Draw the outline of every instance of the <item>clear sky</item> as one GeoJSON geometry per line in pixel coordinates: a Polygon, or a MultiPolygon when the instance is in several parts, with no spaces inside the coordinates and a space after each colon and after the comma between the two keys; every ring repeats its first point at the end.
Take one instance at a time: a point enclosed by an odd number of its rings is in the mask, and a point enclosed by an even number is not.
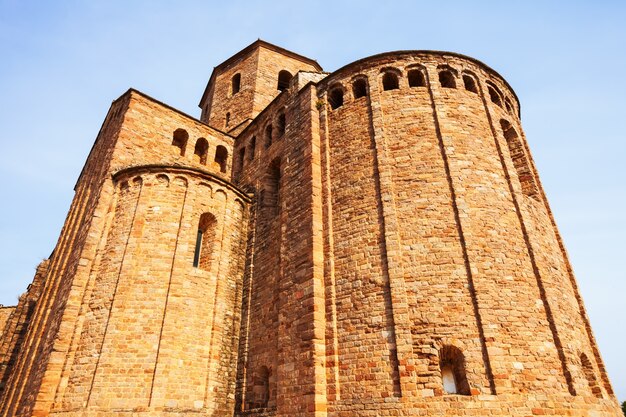
{"type": "Polygon", "coordinates": [[[626,267],[625,179],[626,137],[623,124],[626,118],[626,1],[486,1],[482,2],[454,1],[262,1],[50,1],[0,0],[0,304],[13,305],[31,280],[37,264],[52,252],[73,195],[72,189],[111,102],[131,86],[192,115],[199,116],[198,103],[212,68],[259,37],[316,60],[329,72],[357,59],[390,50],[419,49],[450,50],[477,58],[501,73],[516,91],[521,101],[522,121],[539,172],[571,259],[591,322],[619,401],[626,400],[626,267]]]}

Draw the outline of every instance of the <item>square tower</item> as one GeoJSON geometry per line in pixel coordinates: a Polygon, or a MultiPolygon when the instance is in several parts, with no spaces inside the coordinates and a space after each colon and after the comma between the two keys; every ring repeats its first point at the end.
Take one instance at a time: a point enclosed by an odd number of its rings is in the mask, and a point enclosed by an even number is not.
{"type": "Polygon", "coordinates": [[[259,39],[214,68],[199,105],[202,110],[201,115],[201,121],[219,129],[236,135],[246,126],[284,89],[288,87],[291,77],[300,71],[321,72],[322,68],[316,61],[297,54],[264,41],[259,39]]]}

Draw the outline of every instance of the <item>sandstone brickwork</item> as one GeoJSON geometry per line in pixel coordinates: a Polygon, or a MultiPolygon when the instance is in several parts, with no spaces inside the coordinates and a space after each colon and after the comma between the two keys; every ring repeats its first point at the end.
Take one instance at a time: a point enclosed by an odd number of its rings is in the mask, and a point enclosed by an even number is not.
{"type": "Polygon", "coordinates": [[[358,60],[328,75],[315,61],[259,40],[215,68],[201,100],[200,121],[132,89],[114,101],[76,185],[76,195],[53,255],[40,266],[32,286],[14,310],[0,308],[0,417],[312,416],[323,417],[437,415],[460,416],[620,416],[620,411],[590,327],[571,267],[524,137],[516,94],[498,73],[474,59],[457,54],[431,51],[400,51],[358,60]]]}

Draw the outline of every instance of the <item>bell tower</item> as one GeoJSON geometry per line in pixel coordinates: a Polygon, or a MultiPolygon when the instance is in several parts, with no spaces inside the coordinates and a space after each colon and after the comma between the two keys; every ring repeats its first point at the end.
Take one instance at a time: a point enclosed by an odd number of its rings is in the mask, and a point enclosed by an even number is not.
{"type": "Polygon", "coordinates": [[[202,110],[200,119],[213,127],[231,134],[236,135],[246,126],[283,90],[287,88],[292,77],[299,71],[321,72],[323,68],[315,61],[261,40],[257,40],[213,69],[213,71],[199,105],[202,110]]]}

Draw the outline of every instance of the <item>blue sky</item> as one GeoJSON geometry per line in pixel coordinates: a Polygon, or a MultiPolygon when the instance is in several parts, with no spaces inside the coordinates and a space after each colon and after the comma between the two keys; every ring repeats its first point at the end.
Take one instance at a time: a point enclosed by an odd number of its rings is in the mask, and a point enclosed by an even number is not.
{"type": "Polygon", "coordinates": [[[626,400],[626,361],[622,360],[626,342],[626,221],[623,214],[626,205],[625,178],[626,136],[622,124],[626,116],[626,1],[495,2],[343,1],[230,1],[108,1],[104,2],[0,0],[0,197],[0,304],[13,305],[29,283],[38,262],[47,257],[54,246],[73,195],[72,189],[111,101],[132,86],[189,114],[200,116],[197,104],[213,67],[259,37],[317,60],[329,72],[364,56],[392,50],[413,49],[447,50],[470,55],[493,67],[508,80],[520,97],[523,126],[571,260],[608,371],[619,400],[626,400]]]}

